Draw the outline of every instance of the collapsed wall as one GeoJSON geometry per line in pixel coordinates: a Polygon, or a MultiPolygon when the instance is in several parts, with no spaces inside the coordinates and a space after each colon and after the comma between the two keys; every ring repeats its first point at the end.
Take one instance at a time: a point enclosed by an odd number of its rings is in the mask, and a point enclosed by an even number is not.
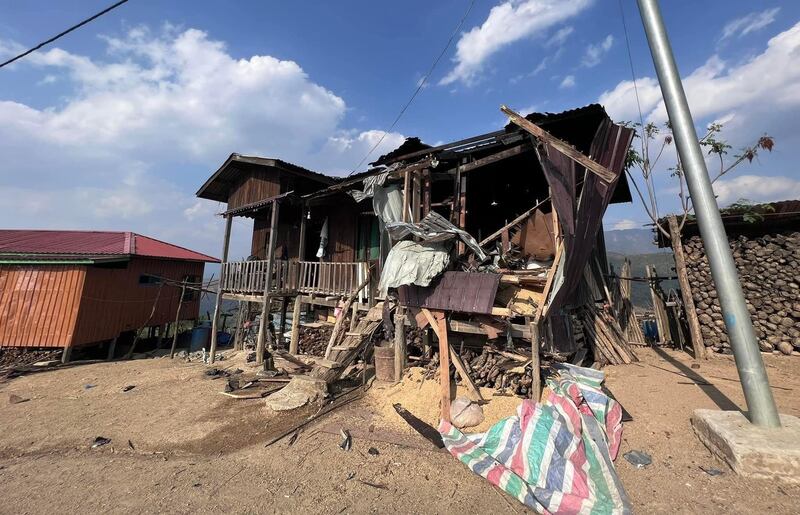
{"type": "MultiPolygon", "coordinates": [[[[761,351],[778,350],[788,355],[794,350],[800,351],[800,232],[788,230],[755,236],[738,235],[730,237],[730,245],[761,351]]],[[[730,353],[730,344],[725,328],[717,293],[714,287],[708,261],[699,236],[693,236],[684,241],[684,248],[688,275],[705,345],[717,352],[730,353]]]]}

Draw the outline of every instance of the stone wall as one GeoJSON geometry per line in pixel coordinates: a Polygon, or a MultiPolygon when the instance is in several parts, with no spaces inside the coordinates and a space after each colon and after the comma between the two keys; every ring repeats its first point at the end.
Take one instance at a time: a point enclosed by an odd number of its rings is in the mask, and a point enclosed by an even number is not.
{"type": "MultiPolygon", "coordinates": [[[[743,289],[762,352],[777,350],[790,355],[794,349],[800,352],[800,232],[786,231],[756,236],[731,236],[731,246],[743,289]]],[[[714,288],[708,262],[699,236],[694,236],[684,241],[688,275],[705,345],[718,352],[730,353],[730,344],[725,329],[717,294],[714,288]]]]}

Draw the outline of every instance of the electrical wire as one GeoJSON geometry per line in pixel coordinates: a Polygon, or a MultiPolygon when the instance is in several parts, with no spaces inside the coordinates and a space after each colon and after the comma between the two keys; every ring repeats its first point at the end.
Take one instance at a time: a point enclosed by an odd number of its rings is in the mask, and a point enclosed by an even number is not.
{"type": "Polygon", "coordinates": [[[445,46],[433,62],[427,72],[420,81],[417,87],[409,99],[400,111],[390,126],[388,130],[384,131],[380,138],[372,147],[353,170],[347,175],[349,176],[355,173],[384,140],[387,134],[391,132],[420,92],[426,84],[441,59],[449,49],[455,37],[459,32],[463,24],[473,8],[476,0],[471,0],[469,6],[452,33],[445,46]]]}
{"type": "Polygon", "coordinates": [[[87,24],[105,14],[127,2],[129,0],[120,0],[114,4],[58,34],[30,49],[0,64],[0,68],[10,64],[28,55],[53,42],[75,30],[87,24]]]}
{"type": "Polygon", "coordinates": [[[636,77],[632,57],[632,53],[624,11],[622,0],[618,0],[623,28],[626,44],[627,52],[634,90],[641,126],[644,128],[644,123],[642,110],[636,81],[636,77]]]}

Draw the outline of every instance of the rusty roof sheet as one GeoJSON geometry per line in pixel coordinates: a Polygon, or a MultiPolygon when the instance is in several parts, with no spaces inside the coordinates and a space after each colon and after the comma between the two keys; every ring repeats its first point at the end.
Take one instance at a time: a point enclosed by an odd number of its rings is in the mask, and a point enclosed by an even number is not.
{"type": "Polygon", "coordinates": [[[412,307],[423,307],[431,309],[445,310],[468,313],[491,314],[500,279],[500,274],[475,273],[450,271],[444,273],[435,285],[427,287],[422,287],[414,285],[401,286],[398,291],[401,304],[412,307]]]}
{"type": "Polygon", "coordinates": [[[143,256],[179,260],[211,262],[220,262],[216,258],[152,238],[131,232],[115,231],[46,230],[0,230],[0,256],[58,256],[62,258],[69,256],[143,256]]]}

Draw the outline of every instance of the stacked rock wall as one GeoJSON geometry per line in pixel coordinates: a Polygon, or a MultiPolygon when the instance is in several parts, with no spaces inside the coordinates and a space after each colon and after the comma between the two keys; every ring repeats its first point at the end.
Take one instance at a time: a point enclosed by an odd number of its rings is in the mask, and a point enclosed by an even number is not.
{"type": "MultiPolygon", "coordinates": [[[[762,351],[778,350],[788,355],[794,350],[800,351],[800,231],[784,231],[775,233],[755,236],[738,235],[730,238],[731,247],[747,303],[762,351]]],[[[730,352],[730,344],[726,333],[717,293],[713,285],[708,261],[699,236],[693,236],[684,242],[688,275],[705,345],[718,352],[730,352]]]]}

